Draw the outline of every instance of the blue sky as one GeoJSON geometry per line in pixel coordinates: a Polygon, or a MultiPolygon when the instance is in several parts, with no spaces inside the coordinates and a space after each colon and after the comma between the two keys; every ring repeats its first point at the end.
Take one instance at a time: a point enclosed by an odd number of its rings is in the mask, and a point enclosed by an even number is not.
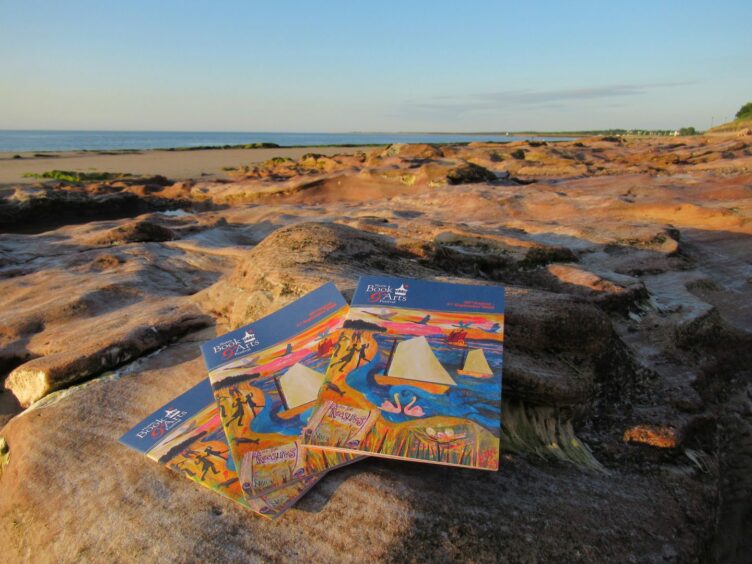
{"type": "Polygon", "coordinates": [[[703,129],[732,117],[741,104],[752,99],[752,3],[748,1],[561,2],[327,1],[104,1],[0,1],[0,129],[92,129],[250,131],[456,131],[554,130],[623,127],[673,128],[690,125],[703,129]]]}

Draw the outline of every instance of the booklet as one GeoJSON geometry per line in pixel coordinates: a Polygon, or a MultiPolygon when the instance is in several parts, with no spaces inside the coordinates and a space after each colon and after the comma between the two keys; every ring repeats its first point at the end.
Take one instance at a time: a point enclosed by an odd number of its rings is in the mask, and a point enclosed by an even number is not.
{"type": "Polygon", "coordinates": [[[464,285],[368,275],[360,279],[317,401],[317,408],[304,430],[303,444],[311,448],[326,448],[361,454],[490,470],[498,470],[502,379],[504,289],[497,286],[464,285]]]}
{"type": "Polygon", "coordinates": [[[332,352],[340,349],[339,333],[347,311],[347,303],[332,283],[325,285],[272,314],[237,330],[203,344],[202,349],[228,441],[237,464],[241,486],[246,496],[252,497],[268,493],[288,485],[291,481],[318,475],[335,467],[353,462],[357,456],[324,450],[309,451],[301,447],[300,433],[311,414],[332,352]]]}
{"type": "Polygon", "coordinates": [[[268,495],[249,500],[243,495],[221,422],[217,406],[208,378],[154,412],[120,438],[120,442],[144,454],[174,471],[242,505],[267,518],[273,519],[279,516],[290,507],[312,487],[317,479],[295,482],[268,495]]]}

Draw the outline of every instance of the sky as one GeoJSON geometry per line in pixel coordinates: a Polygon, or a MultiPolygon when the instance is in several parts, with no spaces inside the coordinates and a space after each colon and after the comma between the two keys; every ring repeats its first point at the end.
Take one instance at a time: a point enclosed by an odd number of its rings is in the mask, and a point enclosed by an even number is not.
{"type": "Polygon", "coordinates": [[[748,1],[520,1],[326,1],[256,0],[211,2],[186,0],[0,1],[0,129],[347,132],[354,131],[549,131],[618,128],[707,128],[730,119],[742,104],[752,99],[752,3],[748,1]]]}

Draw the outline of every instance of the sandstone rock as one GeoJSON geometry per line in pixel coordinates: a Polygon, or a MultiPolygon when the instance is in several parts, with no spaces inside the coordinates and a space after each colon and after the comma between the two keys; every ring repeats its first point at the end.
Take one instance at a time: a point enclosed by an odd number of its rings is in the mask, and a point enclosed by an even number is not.
{"type": "Polygon", "coordinates": [[[478,165],[469,163],[450,170],[447,174],[447,179],[448,183],[453,185],[462,184],[467,184],[485,182],[492,182],[497,179],[496,175],[492,172],[478,165]]]}
{"type": "Polygon", "coordinates": [[[26,407],[53,391],[120,365],[158,348],[176,338],[208,324],[208,319],[199,312],[188,308],[178,309],[174,307],[158,308],[153,311],[151,320],[136,308],[132,307],[114,316],[99,316],[96,333],[92,335],[90,330],[77,331],[83,342],[77,346],[69,348],[28,361],[12,371],[4,384],[18,399],[22,406],[26,407]]]}
{"type": "Polygon", "coordinates": [[[575,559],[585,544],[592,559],[630,554],[656,559],[669,539],[681,557],[695,554],[700,548],[700,532],[711,516],[699,512],[699,494],[681,481],[668,491],[655,475],[586,473],[569,466],[546,466],[506,455],[500,473],[459,472],[455,469],[371,459],[330,474],[278,522],[268,522],[117,443],[117,438],[138,420],[206,376],[197,345],[206,335],[179,343],[114,377],[108,377],[51,396],[44,404],[12,420],[3,430],[12,456],[0,479],[0,540],[9,561],[40,555],[54,560],[148,558],[160,560],[304,558],[308,560],[340,561],[385,559],[406,560],[503,556],[523,560],[532,558],[575,559]],[[524,539],[543,530],[549,531],[533,543],[524,539]],[[300,543],[300,531],[306,531],[306,542],[300,543]],[[651,535],[643,534],[648,519],[651,535]]]}
{"type": "Polygon", "coordinates": [[[133,215],[144,209],[143,202],[134,194],[118,193],[89,196],[80,190],[44,188],[42,189],[25,188],[16,190],[13,195],[0,203],[0,231],[25,230],[35,224],[55,226],[73,218],[79,222],[84,219],[109,215],[117,217],[133,215]]]}
{"type": "Polygon", "coordinates": [[[422,267],[404,251],[399,251],[388,238],[333,223],[302,223],[275,231],[252,250],[227,280],[207,290],[199,299],[205,304],[211,303],[213,310],[226,319],[229,326],[234,328],[270,312],[272,304],[284,305],[328,281],[339,282],[342,289],[354,288],[358,275],[376,272],[417,276],[430,275],[430,271],[422,267]]]}
{"type": "Polygon", "coordinates": [[[444,155],[442,150],[438,145],[424,144],[392,144],[383,150],[373,153],[379,157],[389,157],[398,156],[407,159],[423,159],[440,158],[444,155]]]}
{"type": "Polygon", "coordinates": [[[507,331],[505,345],[509,348],[531,351],[540,350],[580,353],[584,355],[592,355],[604,351],[610,338],[610,321],[606,315],[585,300],[565,295],[526,289],[508,288],[507,297],[506,319],[514,331],[507,331]]]}
{"type": "Polygon", "coordinates": [[[625,276],[612,272],[606,273],[602,276],[577,265],[556,263],[549,265],[540,274],[541,283],[547,285],[549,289],[556,290],[590,298],[595,303],[607,309],[626,312],[637,307],[639,302],[647,298],[647,291],[644,285],[633,277],[625,276]]]}
{"type": "Polygon", "coordinates": [[[749,393],[743,389],[752,345],[749,245],[752,236],[749,144],[739,139],[696,136],[683,139],[584,140],[533,146],[526,143],[394,147],[367,155],[308,156],[297,161],[271,161],[239,173],[235,182],[102,181],[78,186],[38,185],[1,195],[2,230],[37,233],[0,235],[0,369],[25,403],[37,400],[33,409],[20,415],[7,390],[0,395],[0,422],[10,457],[0,477],[0,539],[9,560],[68,560],[140,558],[154,560],[238,559],[395,560],[442,559],[604,561],[701,560],[711,550],[724,562],[746,553],[743,539],[747,501],[749,393]],[[483,474],[372,460],[330,475],[280,523],[268,525],[116,444],[115,438],[149,412],[205,376],[197,342],[264,315],[330,279],[349,295],[359,274],[382,273],[507,286],[502,472],[483,474]],[[694,430],[680,448],[654,449],[624,441],[624,430],[663,427],[694,430]],[[526,181],[448,185],[448,172],[469,163],[526,181]],[[722,527],[714,531],[714,516],[721,514],[722,527]],[[522,148],[524,160],[510,154],[522,148]]]}
{"type": "Polygon", "coordinates": [[[147,221],[138,221],[125,224],[112,229],[90,242],[97,245],[113,245],[126,243],[143,242],[160,242],[172,240],[175,235],[170,229],[155,223],[147,221]]]}
{"type": "Polygon", "coordinates": [[[624,441],[649,445],[659,448],[676,448],[679,441],[676,434],[676,430],[670,427],[663,427],[648,425],[641,425],[627,429],[624,433],[624,441]]]}
{"type": "Polygon", "coordinates": [[[12,372],[5,383],[26,406],[50,391],[90,377],[143,354],[209,322],[209,318],[196,308],[189,296],[210,284],[223,269],[223,260],[202,253],[191,257],[184,251],[152,242],[131,243],[103,251],[89,245],[92,240],[111,239],[112,233],[138,233],[144,221],[136,221],[119,231],[107,222],[65,228],[53,235],[38,235],[27,257],[18,252],[26,236],[5,236],[0,247],[9,251],[10,262],[0,266],[0,288],[8,302],[0,313],[0,365],[12,372]],[[70,239],[80,241],[72,252],[70,239]]]}
{"type": "Polygon", "coordinates": [[[191,205],[184,200],[175,199],[175,193],[163,193],[165,189],[154,195],[118,190],[109,185],[95,184],[88,186],[51,186],[17,188],[12,195],[0,200],[0,232],[38,232],[70,223],[81,223],[87,220],[110,218],[132,217],[150,210],[159,210],[191,205]]]}

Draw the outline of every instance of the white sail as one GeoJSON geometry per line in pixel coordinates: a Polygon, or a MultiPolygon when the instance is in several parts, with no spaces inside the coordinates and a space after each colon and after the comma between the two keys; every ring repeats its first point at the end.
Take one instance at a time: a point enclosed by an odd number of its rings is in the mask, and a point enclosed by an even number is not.
{"type": "Polygon", "coordinates": [[[423,335],[400,342],[397,346],[387,376],[410,380],[450,385],[456,385],[456,383],[441,364],[431,349],[429,343],[423,335]]]}
{"type": "Polygon", "coordinates": [[[492,370],[486,359],[482,349],[472,349],[467,356],[463,367],[463,371],[487,375],[492,375],[492,370]]]}
{"type": "Polygon", "coordinates": [[[324,375],[300,363],[296,363],[289,370],[279,377],[279,387],[286,405],[289,410],[309,402],[313,401],[317,398],[319,390],[325,379],[324,375]]]}

